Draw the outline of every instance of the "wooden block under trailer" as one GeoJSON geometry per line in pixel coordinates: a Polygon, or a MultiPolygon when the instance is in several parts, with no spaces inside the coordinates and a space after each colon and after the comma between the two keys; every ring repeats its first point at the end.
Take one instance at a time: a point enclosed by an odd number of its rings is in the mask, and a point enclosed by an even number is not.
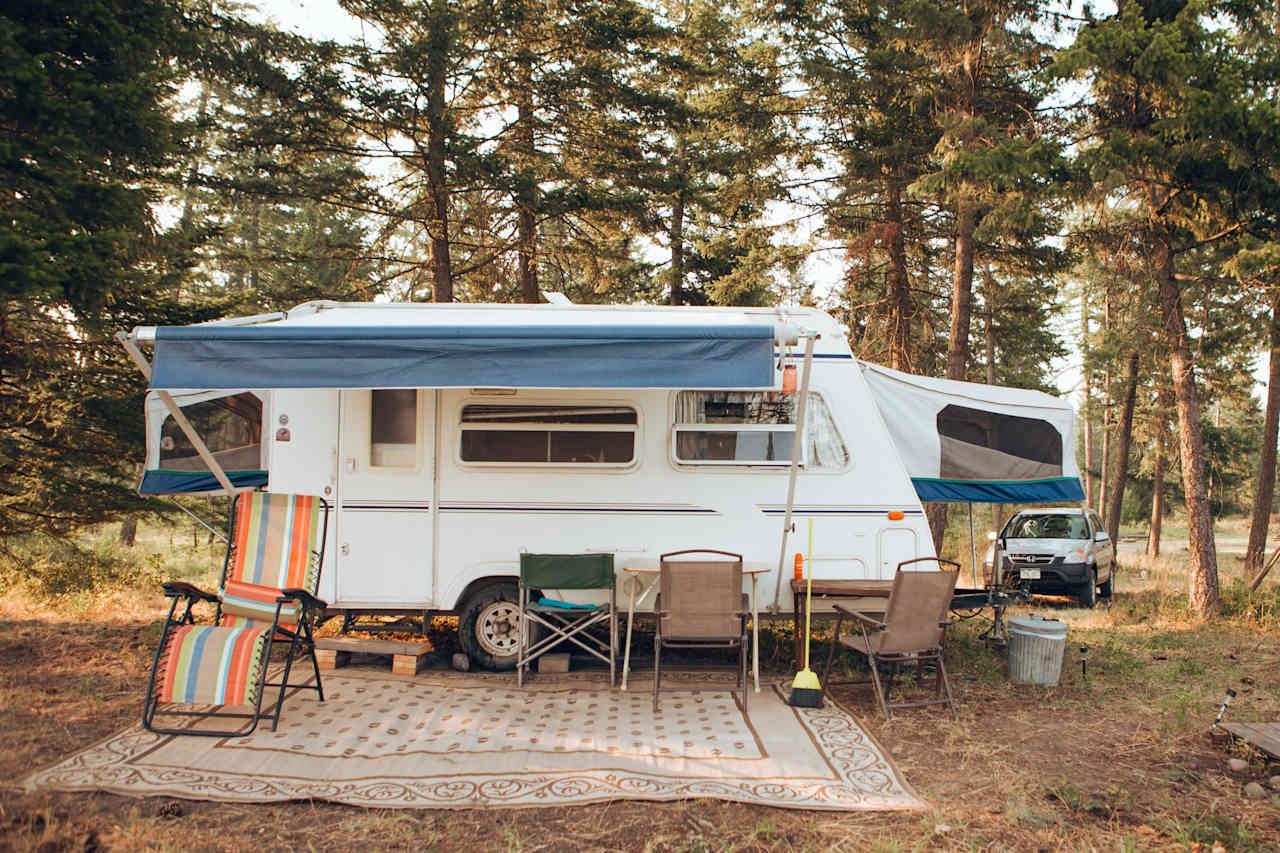
{"type": "Polygon", "coordinates": [[[399,675],[415,675],[424,668],[432,649],[420,643],[372,638],[346,637],[325,637],[316,639],[316,650],[317,660],[321,669],[335,669],[349,664],[352,654],[387,656],[392,657],[392,673],[399,675]]]}

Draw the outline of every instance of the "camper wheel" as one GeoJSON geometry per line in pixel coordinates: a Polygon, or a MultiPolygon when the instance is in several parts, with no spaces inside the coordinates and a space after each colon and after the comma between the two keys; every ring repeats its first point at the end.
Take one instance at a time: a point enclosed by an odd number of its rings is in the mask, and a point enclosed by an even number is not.
{"type": "Polygon", "coordinates": [[[516,666],[519,638],[519,611],[516,585],[509,583],[494,583],[475,591],[462,607],[459,618],[459,639],[463,649],[474,664],[492,670],[511,670],[516,666]]]}

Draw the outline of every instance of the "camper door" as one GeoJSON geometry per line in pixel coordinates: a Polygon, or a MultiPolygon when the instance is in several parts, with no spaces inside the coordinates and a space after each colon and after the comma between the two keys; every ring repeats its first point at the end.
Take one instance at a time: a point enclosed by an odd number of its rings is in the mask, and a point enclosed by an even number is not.
{"type": "Polygon", "coordinates": [[[412,608],[433,606],[432,566],[434,533],[433,492],[434,441],[434,394],[431,390],[402,389],[340,391],[338,554],[337,604],[348,607],[412,608]]]}
{"type": "MultiPolygon", "coordinates": [[[[262,438],[264,403],[263,395],[247,391],[174,391],[172,396],[236,488],[267,486],[268,475],[262,438]]],[[[192,443],[155,392],[148,392],[145,402],[147,445],[146,467],[138,490],[143,494],[203,494],[221,492],[222,487],[200,457],[192,443]]]]}

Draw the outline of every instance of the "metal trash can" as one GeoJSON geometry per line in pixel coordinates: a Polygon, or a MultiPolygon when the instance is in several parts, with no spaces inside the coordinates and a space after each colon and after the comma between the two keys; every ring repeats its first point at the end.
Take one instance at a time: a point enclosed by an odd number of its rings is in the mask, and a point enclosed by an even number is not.
{"type": "Polygon", "coordinates": [[[1030,618],[1010,619],[1008,625],[1010,638],[1008,648],[1009,678],[1016,683],[1043,686],[1054,686],[1058,685],[1065,649],[1068,626],[1060,621],[1030,618]]]}

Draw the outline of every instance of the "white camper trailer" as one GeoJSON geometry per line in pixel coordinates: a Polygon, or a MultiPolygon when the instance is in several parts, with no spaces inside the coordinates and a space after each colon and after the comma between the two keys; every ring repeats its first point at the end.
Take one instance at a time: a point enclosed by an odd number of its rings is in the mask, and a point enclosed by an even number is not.
{"type": "Polygon", "coordinates": [[[458,612],[464,648],[486,666],[513,666],[517,644],[512,621],[520,552],[613,552],[622,567],[655,568],[660,554],[693,546],[743,553],[747,569],[767,569],[758,582],[760,608],[777,611],[789,603],[791,565],[783,534],[785,518],[814,523],[813,575],[819,578],[889,579],[900,562],[934,553],[918,494],[840,327],[823,312],[800,308],[674,308],[639,306],[360,304],[313,302],[284,313],[180,328],[140,327],[120,339],[149,378],[145,493],[214,493],[247,488],[324,495],[334,507],[319,595],[338,611],[458,612]],[[791,391],[787,370],[812,364],[795,468],[799,395],[791,391]],[[154,347],[150,363],[140,349],[154,347]]]}

